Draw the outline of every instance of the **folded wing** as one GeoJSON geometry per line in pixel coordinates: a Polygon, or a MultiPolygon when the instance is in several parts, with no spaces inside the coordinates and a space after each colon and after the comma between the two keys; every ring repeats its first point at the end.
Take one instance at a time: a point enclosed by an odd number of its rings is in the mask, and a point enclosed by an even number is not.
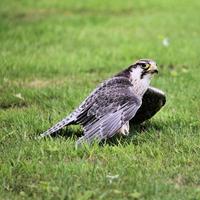
{"type": "Polygon", "coordinates": [[[144,122],[144,121],[149,119],[152,117],[165,105],[166,101],[166,97],[164,92],[158,89],[153,87],[149,87],[147,91],[145,93],[142,99],[142,104],[140,108],[138,110],[136,114],[132,120],[131,118],[130,124],[138,124],[144,122]]]}
{"type": "Polygon", "coordinates": [[[77,122],[83,125],[84,131],[84,136],[80,138],[77,142],[78,145],[84,142],[90,143],[94,140],[100,141],[107,138],[111,137],[128,121],[134,117],[137,111],[141,105],[141,98],[137,96],[132,92],[130,82],[122,80],[125,82],[115,83],[108,85],[103,92],[99,92],[93,105],[83,114],[79,116],[77,122]]]}

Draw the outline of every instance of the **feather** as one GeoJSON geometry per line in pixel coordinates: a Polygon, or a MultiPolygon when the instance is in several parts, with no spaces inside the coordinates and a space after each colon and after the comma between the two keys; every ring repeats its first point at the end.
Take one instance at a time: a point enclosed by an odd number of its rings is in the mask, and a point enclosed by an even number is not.
{"type": "Polygon", "coordinates": [[[131,118],[130,124],[138,124],[143,122],[146,120],[151,118],[152,117],[165,105],[166,101],[166,97],[164,92],[158,89],[153,87],[149,87],[147,91],[145,93],[142,99],[142,104],[140,108],[138,110],[134,118],[132,120],[131,118]]]}
{"type": "MultiPolygon", "coordinates": [[[[77,145],[81,144],[85,141],[89,142],[89,143],[96,139],[100,140],[105,139],[112,136],[125,124],[135,117],[136,114],[142,103],[142,99],[143,95],[146,91],[149,86],[151,74],[154,72],[150,70],[157,70],[155,62],[146,58],[145,60],[140,60],[112,78],[105,81],[96,88],[80,105],[80,106],[67,117],[62,120],[42,134],[41,133],[41,137],[49,135],[57,131],[67,125],[74,124],[82,124],[84,132],[84,136],[77,141],[77,145]],[[153,68],[147,71],[145,67],[147,64],[153,68]],[[141,79],[141,75],[145,70],[146,74],[141,79]]],[[[144,108],[146,108],[146,104],[144,104],[144,108]]],[[[149,98],[144,98],[147,99],[147,103],[149,98]]]]}
{"type": "MultiPolygon", "coordinates": [[[[122,126],[134,116],[141,104],[141,103],[137,97],[130,93],[128,99],[127,96],[123,96],[126,100],[124,104],[120,105],[120,101],[117,100],[119,99],[115,99],[118,103],[115,104],[115,107],[112,108],[112,112],[106,113],[99,119],[90,126],[90,129],[84,129],[84,136],[80,138],[77,142],[77,146],[81,145],[83,142],[87,141],[87,143],[90,143],[96,139],[99,141],[113,136],[122,126]]],[[[123,101],[123,98],[121,98],[121,101],[123,101]]]]}

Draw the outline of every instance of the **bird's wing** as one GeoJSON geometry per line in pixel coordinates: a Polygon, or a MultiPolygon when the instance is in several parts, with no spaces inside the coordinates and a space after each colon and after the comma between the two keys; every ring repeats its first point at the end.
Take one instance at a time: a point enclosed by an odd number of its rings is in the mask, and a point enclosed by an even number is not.
{"type": "Polygon", "coordinates": [[[152,117],[165,105],[166,101],[166,96],[164,92],[159,89],[153,87],[149,87],[148,89],[143,96],[142,100],[142,104],[140,108],[138,110],[136,114],[133,119],[130,120],[130,124],[137,124],[141,123],[146,120],[151,118],[152,117]]]}
{"type": "Polygon", "coordinates": [[[76,124],[81,118],[81,121],[83,117],[88,110],[91,106],[95,100],[96,96],[97,96],[96,93],[97,93],[103,88],[101,87],[105,84],[102,84],[93,91],[80,105],[80,106],[75,109],[71,114],[67,116],[63,119],[50,128],[39,136],[40,138],[51,135],[51,134],[56,132],[62,128],[68,125],[72,124],[76,124]]]}
{"type": "Polygon", "coordinates": [[[128,121],[133,118],[135,114],[139,108],[141,104],[141,97],[134,95],[132,91],[129,83],[123,80],[122,78],[123,84],[121,81],[117,82],[115,80],[112,84],[111,82],[107,85],[103,91],[98,93],[95,101],[89,110],[87,111],[87,115],[84,116],[85,123],[82,123],[84,128],[84,136],[80,138],[77,142],[78,146],[81,143],[85,142],[89,143],[95,139],[99,140],[105,139],[112,136],[128,121]],[[86,120],[89,119],[89,121],[86,120]]]}
{"type": "MultiPolygon", "coordinates": [[[[94,116],[90,114],[89,116],[88,113],[89,109],[93,106],[93,111],[94,109],[94,104],[99,97],[106,93],[107,89],[108,91],[112,91],[115,92],[116,90],[117,89],[131,86],[131,84],[127,78],[118,77],[114,77],[104,82],[97,87],[85,100],[81,103],[79,107],[74,110],[71,114],[60,121],[46,131],[40,135],[40,138],[47,136],[57,131],[66,126],[71,124],[75,124],[79,123],[83,125],[84,126],[90,122],[94,119],[94,116]]],[[[92,111],[91,109],[90,113],[92,111]]]]}

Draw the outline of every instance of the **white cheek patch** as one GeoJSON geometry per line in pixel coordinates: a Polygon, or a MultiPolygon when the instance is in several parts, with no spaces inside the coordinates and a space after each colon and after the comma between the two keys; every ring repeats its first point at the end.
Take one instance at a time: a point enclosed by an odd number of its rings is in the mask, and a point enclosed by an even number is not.
{"type": "Polygon", "coordinates": [[[142,76],[143,69],[142,69],[139,67],[136,68],[135,69],[134,67],[130,73],[130,80],[133,85],[134,89],[134,93],[138,94],[139,95],[143,95],[149,86],[151,78],[152,77],[151,74],[145,74],[141,80],[141,74],[142,76]]]}
{"type": "Polygon", "coordinates": [[[133,79],[137,80],[136,79],[138,80],[142,78],[140,78],[142,73],[142,69],[138,67],[133,69],[132,69],[130,73],[130,76],[131,80],[135,80],[133,79]]]}

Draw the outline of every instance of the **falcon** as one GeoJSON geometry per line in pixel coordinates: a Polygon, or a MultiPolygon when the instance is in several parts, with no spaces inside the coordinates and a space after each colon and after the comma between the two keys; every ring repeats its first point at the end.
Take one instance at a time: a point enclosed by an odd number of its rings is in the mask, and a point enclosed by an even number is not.
{"type": "Polygon", "coordinates": [[[65,118],[39,136],[44,137],[56,132],[67,125],[80,124],[83,128],[83,136],[79,138],[76,144],[81,146],[84,142],[89,144],[95,140],[99,141],[113,137],[116,134],[129,135],[129,123],[135,124],[140,123],[152,117],[155,113],[159,111],[166,101],[165,95],[161,90],[151,87],[150,86],[150,82],[154,74],[158,73],[157,65],[156,62],[150,59],[140,59],[121,72],[99,85],[74,111],[65,118]]]}

